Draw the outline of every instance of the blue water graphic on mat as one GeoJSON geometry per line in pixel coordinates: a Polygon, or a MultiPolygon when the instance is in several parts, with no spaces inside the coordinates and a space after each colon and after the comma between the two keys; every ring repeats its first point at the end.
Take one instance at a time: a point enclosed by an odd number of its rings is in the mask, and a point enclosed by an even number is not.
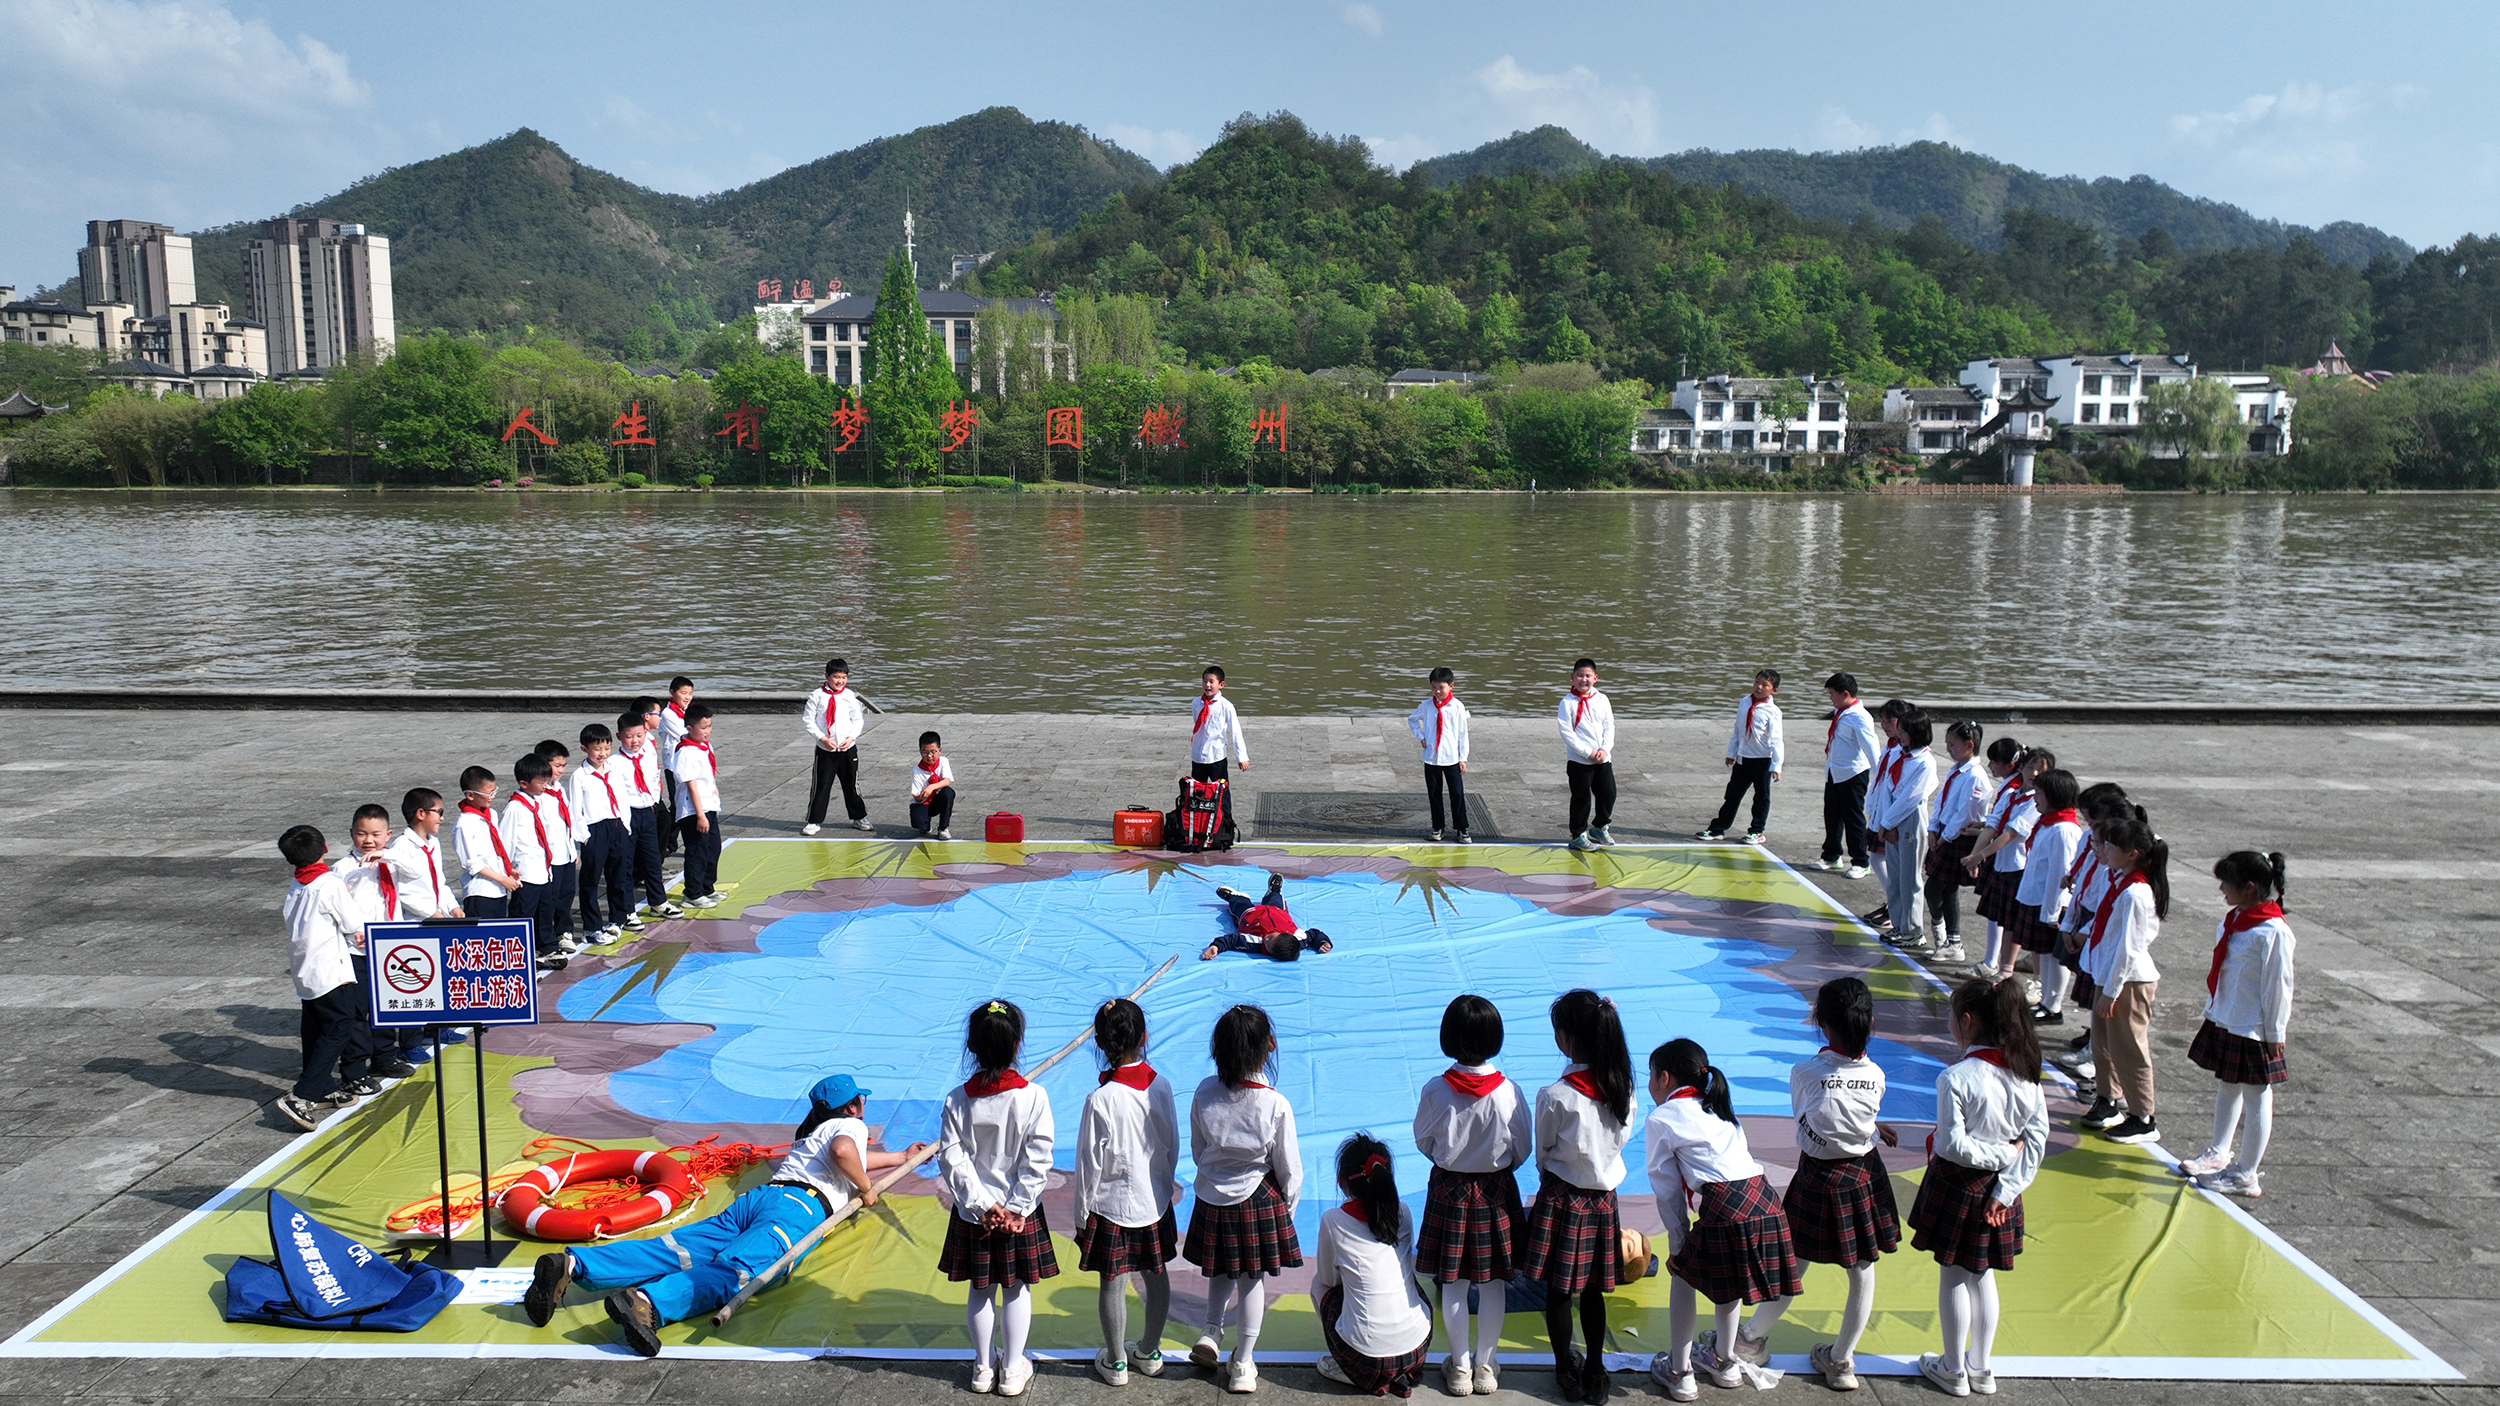
{"type": "MultiPolygon", "coordinates": [[[[657,989],[641,988],[599,1013],[625,977],[608,972],[565,991],[561,1011],[568,1021],[709,1023],[717,1032],[610,1078],[612,1097],[639,1115],[683,1123],[795,1123],[805,1090],[826,1071],[847,1070],[872,1092],[869,1120],[886,1124],[888,1146],[936,1136],[942,1099],[971,1072],[962,1044],[962,1021],[977,1001],[1004,996],[1027,1013],[1026,1063],[1036,1063],[1087,1028],[1100,1001],[1132,990],[1169,956],[1181,959],[1146,995],[1150,1062],[1173,1082],[1183,1105],[1212,1069],[1206,1051],[1214,1021],[1235,1002],[1255,1002],[1270,1011],[1280,1044],[1275,1085],[1295,1106],[1306,1173],[1301,1219],[1306,1238],[1334,1193],[1333,1151],[1347,1134],[1367,1129],[1395,1150],[1403,1186],[1420,1192],[1424,1171],[1410,1134],[1417,1090],[1448,1066],[1437,1045],[1440,1016],[1450,997],[1473,990],[1501,1008],[1509,1037],[1500,1065],[1530,1092],[1562,1071],[1545,1012],[1557,992],[1588,985],[1616,999],[1639,1074],[1649,1048],[1677,1035],[1700,1041],[1731,1080],[1740,1114],[1786,1117],[1788,1068],[1819,1046],[1802,994],[1764,969],[1790,955],[1778,947],[1661,931],[1643,910],[1560,917],[1523,898],[1450,885],[1429,893],[1359,872],[1290,883],[1287,902],[1301,923],[1328,931],[1337,950],[1289,964],[1234,954],[1201,963],[1196,954],[1229,924],[1211,883],[1176,874],[1152,884],[1143,872],[1085,872],[1038,881],[986,884],[946,904],[790,916],[763,929],[754,954],[689,954],[657,989]]],[[[1888,1075],[1887,1117],[1931,1120],[1936,1064],[1929,1057],[1880,1040],[1871,1052],[1888,1075]]],[[[1072,1166],[1076,1123],[1100,1068],[1089,1045],[1041,1079],[1052,1100],[1063,1170],[1072,1166]]],[[[1192,865],[1215,881],[1257,893],[1266,875],[1249,867],[1192,865]]],[[[1637,1135],[1623,1191],[1648,1190],[1637,1135]]]]}

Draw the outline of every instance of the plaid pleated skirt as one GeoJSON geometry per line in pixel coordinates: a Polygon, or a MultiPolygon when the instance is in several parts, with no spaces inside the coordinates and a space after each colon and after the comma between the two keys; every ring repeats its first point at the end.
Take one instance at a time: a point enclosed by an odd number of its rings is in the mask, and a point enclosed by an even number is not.
{"type": "Polygon", "coordinates": [[[1430,1174],[1428,1195],[1416,1253],[1416,1272],[1442,1283],[1507,1281],[1512,1275],[1521,1233],[1527,1223],[1514,1172],[1464,1173],[1434,1167],[1430,1174]]]}
{"type": "Polygon", "coordinates": [[[1976,910],[1984,919],[2011,927],[2019,914],[2033,911],[2021,907],[2015,895],[2022,876],[2022,869],[2007,871],[1984,866],[1976,882],[1976,910]]]}
{"type": "Polygon", "coordinates": [[[1319,1300],[1318,1311],[1327,1348],[1356,1392],[1376,1396],[1410,1397],[1420,1380],[1431,1338],[1430,1329],[1412,1350],[1391,1358],[1368,1357],[1348,1345],[1339,1335],[1336,1324],[1343,1307],[1344,1291],[1341,1285],[1329,1288],[1319,1300]]]}
{"type": "Polygon", "coordinates": [[[1914,1249],[1933,1253],[1939,1263],[1954,1265],[1975,1273],[1992,1268],[2010,1270],[2023,1247],[2023,1206],[2017,1198],[2004,1225],[1991,1227],[1985,1215],[1997,1182],[1997,1174],[1931,1156],[1910,1215],[1914,1249]]]}
{"type": "Polygon", "coordinates": [[[2017,923],[2008,925],[2015,929],[2020,947],[2037,954],[2055,952],[2061,948],[2067,935],[2057,923],[2044,920],[2040,917],[2036,906],[2017,903],[2017,923]]]}
{"type": "Polygon", "coordinates": [[[1596,1191],[1578,1187],[1549,1176],[1543,1178],[1529,1214],[1526,1241],[1518,1270],[1525,1276],[1542,1282],[1550,1292],[1575,1293],[1591,1288],[1603,1290],[1614,1288],[1620,1247],[1616,1197],[1612,1190],[1596,1191]]]}
{"type": "Polygon", "coordinates": [[[1168,1262],[1179,1253],[1180,1238],[1174,1212],[1168,1207],[1156,1223],[1141,1227],[1127,1227],[1108,1221],[1098,1214],[1090,1214],[1074,1238],[1080,1252],[1079,1268],[1108,1279],[1127,1273],[1165,1273],[1168,1262]]]}
{"type": "Polygon", "coordinates": [[[990,1230],[959,1215],[950,1215],[938,1266],[950,1281],[969,1281],[977,1289],[1020,1283],[1035,1283],[1060,1273],[1043,1209],[1036,1205],[1023,1232],[990,1230]]]}
{"type": "Polygon", "coordinates": [[[1754,1303],[1798,1294],[1803,1287],[1788,1220],[1766,1179],[1758,1175],[1741,1182],[1710,1182],[1701,1187],[1696,1219],[1679,1250],[1667,1260],[1667,1270],[1711,1303],[1754,1303]]]}
{"type": "Polygon", "coordinates": [[[1797,1256],[1804,1261],[1849,1266],[1874,1261],[1898,1248],[1900,1237],[1898,1214],[1890,1178],[1878,1151],[1871,1150],[1863,1158],[1827,1159],[1803,1156],[1782,1200],[1797,1256]]]}
{"type": "Polygon", "coordinates": [[[1217,1206],[1200,1198],[1196,1200],[1181,1256],[1210,1276],[1274,1273],[1303,1263],[1291,1210],[1273,1179],[1264,1179],[1246,1200],[1231,1206],[1217,1206]]]}
{"type": "Polygon", "coordinates": [[[1975,882],[1963,866],[1976,842],[1976,835],[1960,835],[1930,847],[1925,858],[1925,887],[1930,894],[1938,894],[1955,888],[1974,886],[1975,882]]]}
{"type": "Polygon", "coordinates": [[[2191,1062],[2214,1073],[2219,1081],[2253,1085],[2268,1085],[2284,1082],[2288,1078],[2286,1059],[2280,1055],[2269,1054],[2261,1042],[2227,1031],[2209,1019],[2202,1023],[2188,1051],[2191,1062]]]}

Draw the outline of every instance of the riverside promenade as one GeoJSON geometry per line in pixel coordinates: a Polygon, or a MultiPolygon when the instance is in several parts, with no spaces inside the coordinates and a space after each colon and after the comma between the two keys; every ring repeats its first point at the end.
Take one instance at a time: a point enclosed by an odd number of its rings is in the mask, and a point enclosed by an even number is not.
{"type": "MultiPolygon", "coordinates": [[[[297,1136],[267,1105],[294,1076],[296,1015],[275,911],[287,877],[273,840],[287,823],[313,821],[341,845],[351,807],[450,781],[470,761],[502,771],[532,743],[614,715],[615,700],[554,710],[19,710],[0,820],[0,1094],[11,1123],[0,1144],[0,1332],[12,1332],[297,1136]]],[[[2219,902],[2205,871],[2224,849],[2277,847],[2292,855],[2291,917],[2300,936],[2300,994],[2263,1197],[2250,1211],[2466,1375],[2465,1385],[2294,1385],[2006,1380],[2005,1399],[2047,1402],[2500,1401],[2500,1013],[2500,971],[2487,958],[2500,933],[2500,728],[2377,718],[2297,725],[1990,723],[1989,732],[2048,745],[2085,780],[2121,780],[2173,845],[2176,904],[2156,956],[2165,972],[2155,1029],[2165,1145],[2184,1156],[2205,1144],[2213,1081],[2186,1061],[2219,902]]],[[[0,1359],[0,1400],[74,1400],[907,1402],[960,1394],[960,1365],[831,1360],[797,1364],[613,1361],[0,1359]]],[[[980,813],[1019,810],[1032,838],[1104,838],[1116,804],[1168,806],[1187,722],[1177,694],[1170,715],[1147,718],[1058,715],[876,716],[861,747],[879,834],[903,836],[902,780],[919,730],[943,731],[965,803],[956,832],[977,838],[980,813]]],[[[1248,717],[1255,767],[1236,778],[1247,838],[1368,841],[1421,838],[1421,775],[1399,717],[1248,717]]],[[[1716,809],[1724,722],[1627,720],[1620,726],[1618,839],[1683,841],[1716,809]]],[[[1559,843],[1565,798],[1559,743],[1547,718],[1476,718],[1470,789],[1485,805],[1478,838],[1559,843]]],[[[731,838],[795,835],[805,800],[809,748],[790,712],[737,710],[717,724],[731,838]]],[[[1773,807],[1770,848],[1795,863],[1819,847],[1819,731],[1801,705],[1788,728],[1793,761],[1773,807]]],[[[1043,1364],[1034,1397],[1092,1403],[1214,1400],[1213,1383],[1185,1370],[1113,1391],[1077,1364],[1043,1364]]],[[[1262,1367],[1263,1396],[1342,1396],[1303,1366],[1262,1367]]],[[[1551,1397],[1537,1353],[1507,1355],[1504,1399],[1551,1397]]],[[[1868,1377],[1861,1400],[1935,1400],[1920,1380],[1868,1377]]],[[[1812,876],[1853,911],[1878,902],[1871,882],[1812,876]]],[[[1797,1375],[1779,1385],[1781,1400],[1822,1398],[1820,1379],[1797,1375]]],[[[1644,1377],[1618,1374],[1619,1394],[1663,1400],[1644,1377]]]]}

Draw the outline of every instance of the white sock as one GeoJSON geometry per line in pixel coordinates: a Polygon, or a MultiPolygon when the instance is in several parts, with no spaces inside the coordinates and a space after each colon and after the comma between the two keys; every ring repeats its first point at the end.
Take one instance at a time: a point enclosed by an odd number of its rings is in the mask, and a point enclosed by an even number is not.
{"type": "Polygon", "coordinates": [[[1672,1372],[1680,1374],[1690,1371],[1697,1316],[1696,1297],[1694,1290],[1680,1279],[1671,1279],[1670,1296],[1670,1362],[1672,1372]]]}
{"type": "Polygon", "coordinates": [[[2214,1120],[2214,1132],[2211,1148],[2215,1153],[2226,1154],[2231,1150],[2232,1140],[2241,1120],[2245,1086],[2227,1081],[2217,1081],[2214,1120]]]}
{"type": "Polygon", "coordinates": [[[1461,1360],[1462,1365],[1468,1365],[1468,1294],[1471,1284],[1464,1280],[1454,1280],[1442,1283],[1440,1295],[1444,1332],[1450,1356],[1461,1360]]]}
{"type": "Polygon", "coordinates": [[[1998,965],[2000,954],[2001,928],[1995,921],[1987,921],[1986,926],[1982,967],[1993,969],[1998,965]]]}
{"type": "Polygon", "coordinates": [[[989,1364],[992,1360],[991,1350],[996,1324],[996,1314],[991,1289],[973,1287],[967,1293],[967,1325],[976,1367],[989,1364]]]}
{"type": "Polygon", "coordinates": [[[1848,1280],[1847,1294],[1834,1348],[1835,1354],[1844,1361],[1853,1357],[1855,1349],[1871,1319],[1876,1265],[1872,1260],[1843,1268],[1848,1280]]]}
{"type": "Polygon", "coordinates": [[[2246,1125],[2237,1162],[2239,1170],[2250,1173],[2257,1171],[2270,1142],[2273,1085],[2241,1086],[2247,1111],[2246,1125]]]}
{"type": "Polygon", "coordinates": [[[1965,1360],[1970,1371],[1990,1372],[1990,1355],[1999,1318],[1999,1296],[1992,1269],[1979,1272],[1971,1287],[1972,1312],[1969,1346],[1965,1360]]]}
{"type": "Polygon", "coordinates": [[[1012,1365],[1023,1361],[1032,1321],[1032,1297],[1029,1284],[1017,1283],[1003,1286],[1003,1302],[1001,1316],[1003,1335],[999,1362],[1002,1372],[1012,1365]]]}
{"type": "Polygon", "coordinates": [[[1220,1342],[1225,1312],[1233,1293],[1236,1281],[1230,1276],[1209,1278],[1204,1321],[1204,1335],[1220,1342]]]}
{"type": "Polygon", "coordinates": [[[1476,1318],[1474,1361],[1477,1366],[1497,1365],[1499,1341],[1505,1323],[1507,1287],[1503,1281],[1493,1280],[1478,1286],[1479,1306],[1476,1318]]]}
{"type": "Polygon", "coordinates": [[[1743,1308],[1740,1300],[1721,1304],[1713,1303],[1714,1325],[1717,1332],[1717,1356],[1722,1364],[1733,1360],[1741,1313],[1743,1308]]]}
{"type": "Polygon", "coordinates": [[[1755,1341],[1765,1341],[1793,1302],[1792,1297],[1782,1297],[1762,1301],[1755,1306],[1745,1325],[1745,1336],[1755,1341]]]}
{"type": "Polygon", "coordinates": [[[1955,1265],[1941,1265],[1940,1269],[1939,1292],[1939,1316],[1942,1332],[1942,1358],[1946,1368],[1957,1372],[1962,1369],[1970,1336],[1972,1308],[1972,1274],[1955,1265]]]}
{"type": "Polygon", "coordinates": [[[1239,1288],[1241,1314],[1236,1346],[1231,1359],[1236,1364],[1250,1361],[1263,1324],[1265,1301],[1264,1276],[1259,1274],[1232,1276],[1239,1288]]]}
{"type": "Polygon", "coordinates": [[[2043,958],[2037,964],[2041,969],[2040,978],[2042,990],[2039,1008],[2045,1011],[2061,1010],[2072,971],[2061,962],[2051,962],[2043,958]]]}

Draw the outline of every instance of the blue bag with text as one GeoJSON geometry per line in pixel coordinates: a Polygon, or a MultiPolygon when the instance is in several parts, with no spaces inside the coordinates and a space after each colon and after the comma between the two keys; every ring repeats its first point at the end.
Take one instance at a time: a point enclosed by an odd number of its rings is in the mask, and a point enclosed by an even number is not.
{"type": "Polygon", "coordinates": [[[274,1191],[268,1197],[272,1260],[238,1259],[226,1274],[225,1321],[332,1331],[413,1331],[429,1323],[462,1287],[456,1276],[422,1263],[402,1268],[360,1243],[325,1226],[274,1191]]]}

